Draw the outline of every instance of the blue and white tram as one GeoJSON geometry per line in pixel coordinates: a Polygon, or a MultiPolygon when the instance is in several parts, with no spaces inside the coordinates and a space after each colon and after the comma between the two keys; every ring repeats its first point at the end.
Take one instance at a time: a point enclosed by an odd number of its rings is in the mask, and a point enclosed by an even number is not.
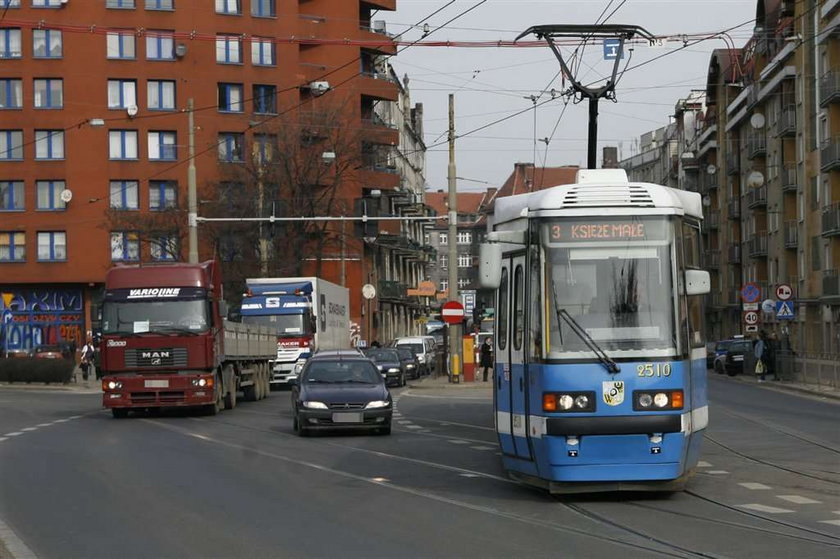
{"type": "Polygon", "coordinates": [[[697,464],[708,414],[702,296],[709,291],[709,273],[701,270],[701,195],[648,183],[629,183],[624,170],[580,170],[576,183],[496,200],[489,241],[481,246],[481,283],[496,290],[494,398],[496,425],[504,466],[513,478],[546,488],[553,493],[625,490],[680,490],[697,464]]]}

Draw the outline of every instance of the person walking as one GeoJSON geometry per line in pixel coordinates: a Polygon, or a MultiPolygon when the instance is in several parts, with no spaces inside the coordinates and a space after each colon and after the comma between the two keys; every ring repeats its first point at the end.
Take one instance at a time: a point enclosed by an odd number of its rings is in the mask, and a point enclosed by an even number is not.
{"type": "Polygon", "coordinates": [[[90,372],[94,366],[95,348],[91,340],[88,340],[83,347],[81,353],[81,362],[80,367],[82,371],[82,376],[83,380],[88,380],[90,372]]]}
{"type": "Polygon", "coordinates": [[[482,369],[482,374],[483,382],[488,382],[488,372],[493,366],[493,350],[491,340],[490,338],[486,338],[482,344],[480,350],[480,366],[482,369]]]}
{"type": "Polygon", "coordinates": [[[766,339],[766,333],[762,330],[759,335],[759,338],[754,346],[755,368],[755,374],[758,375],[758,382],[765,382],[767,370],[765,361],[766,339]]]}

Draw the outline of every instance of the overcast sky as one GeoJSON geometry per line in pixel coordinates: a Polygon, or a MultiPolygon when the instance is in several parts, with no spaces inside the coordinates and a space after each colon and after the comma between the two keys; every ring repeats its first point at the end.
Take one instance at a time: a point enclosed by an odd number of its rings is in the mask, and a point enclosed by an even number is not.
{"type": "MultiPolygon", "coordinates": [[[[561,95],[551,101],[550,89],[563,90],[561,78],[553,79],[561,67],[549,48],[482,48],[430,47],[414,45],[390,60],[399,75],[409,75],[412,103],[423,102],[427,165],[427,189],[446,189],[448,153],[446,138],[449,93],[455,93],[456,133],[456,159],[459,190],[472,191],[500,185],[512,171],[515,162],[533,162],[536,154],[537,166],[586,165],[588,102],[566,106],[561,95]],[[475,129],[524,109],[525,113],[468,135],[475,129]],[[532,96],[538,97],[535,132],[532,96]]],[[[755,18],[756,0],[507,0],[489,0],[444,27],[445,23],[482,0],[456,0],[426,21],[431,31],[424,41],[488,41],[511,40],[530,26],[548,24],[591,24],[606,10],[604,17],[618,8],[605,23],[640,25],[655,35],[676,37],[722,31],[755,18]]],[[[677,101],[696,89],[703,89],[711,51],[726,46],[722,39],[709,39],[676,51],[685,42],[676,38],[657,47],[637,46],[625,57],[630,56],[628,70],[617,86],[617,103],[600,100],[598,155],[604,145],[618,145],[621,158],[630,157],[641,134],[667,124],[677,101]],[[665,57],[635,69],[636,65],[666,53],[665,57]]],[[[387,31],[409,42],[421,39],[424,29],[411,26],[448,4],[451,0],[397,0],[396,12],[380,12],[372,18],[387,20],[387,31]]],[[[578,76],[585,84],[609,74],[612,64],[604,60],[602,44],[589,42],[580,59],[578,76]]],[[[741,47],[752,33],[752,21],[728,33],[735,45],[741,47]]],[[[573,46],[563,47],[564,56],[572,54],[573,46]]]]}

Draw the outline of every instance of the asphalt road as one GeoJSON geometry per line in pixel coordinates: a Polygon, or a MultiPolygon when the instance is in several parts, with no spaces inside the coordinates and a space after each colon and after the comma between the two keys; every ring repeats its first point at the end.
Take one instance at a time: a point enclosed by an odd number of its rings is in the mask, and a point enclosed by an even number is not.
{"type": "Polygon", "coordinates": [[[292,432],[288,392],[274,392],[269,399],[240,406],[213,418],[175,413],[116,420],[99,407],[99,395],[68,392],[0,389],[0,537],[8,527],[28,550],[39,557],[466,557],[798,557],[840,557],[840,404],[711,376],[711,423],[701,465],[687,492],[669,497],[627,494],[556,498],[509,481],[501,469],[492,423],[492,403],[489,389],[395,389],[397,414],[391,436],[344,434],[299,438],[292,432]]]}

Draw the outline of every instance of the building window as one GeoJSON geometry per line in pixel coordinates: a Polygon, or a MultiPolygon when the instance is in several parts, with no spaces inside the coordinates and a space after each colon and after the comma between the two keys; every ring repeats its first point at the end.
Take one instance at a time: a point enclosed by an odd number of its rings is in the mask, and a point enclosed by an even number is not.
{"type": "Polygon", "coordinates": [[[20,262],[25,261],[26,256],[25,245],[25,233],[16,231],[0,231],[0,262],[20,262]]]}
{"type": "Polygon", "coordinates": [[[448,290],[448,279],[441,279],[440,282],[440,291],[443,292],[448,290]]]}
{"type": "Polygon", "coordinates": [[[243,112],[243,85],[230,83],[218,83],[218,108],[220,112],[243,112]]]}
{"type": "Polygon", "coordinates": [[[109,156],[111,160],[132,159],[136,160],[138,157],[138,132],[135,130],[111,130],[109,133],[109,156]]]}
{"type": "Polygon", "coordinates": [[[467,254],[458,254],[458,268],[467,268],[471,267],[472,263],[472,259],[471,255],[467,254]]]}
{"type": "Polygon", "coordinates": [[[106,0],[106,8],[129,9],[135,9],[135,0],[106,0]]]}
{"type": "Polygon", "coordinates": [[[34,107],[44,109],[63,108],[63,83],[62,79],[35,79],[33,93],[34,107]]]}
{"type": "Polygon", "coordinates": [[[33,57],[38,58],[61,58],[63,49],[62,44],[62,35],[60,30],[42,29],[35,29],[33,32],[33,57]]]}
{"type": "Polygon", "coordinates": [[[0,181],[0,211],[21,211],[25,209],[24,189],[24,185],[23,181],[0,181]]]}
{"type": "Polygon", "coordinates": [[[275,0],[251,0],[251,14],[255,17],[275,17],[276,14],[275,9],[275,0]]]}
{"type": "Polygon", "coordinates": [[[459,289],[463,289],[469,286],[471,282],[468,278],[460,278],[459,277],[458,282],[459,289]]]}
{"type": "Polygon", "coordinates": [[[216,60],[218,63],[231,64],[242,64],[241,47],[241,39],[239,36],[225,35],[217,35],[216,40],[216,60]]]}
{"type": "Polygon", "coordinates": [[[135,35],[129,31],[115,31],[106,33],[106,55],[108,59],[135,59],[136,55],[136,50],[135,35]]]}
{"type": "Polygon", "coordinates": [[[150,131],[148,134],[148,154],[149,160],[157,160],[172,161],[177,159],[177,133],[173,131],[150,131]]]}
{"type": "Polygon", "coordinates": [[[174,0],[145,0],[145,8],[148,10],[174,10],[174,0]]]}
{"type": "Polygon", "coordinates": [[[23,157],[23,134],[22,130],[0,130],[0,160],[21,160],[23,157]]]}
{"type": "Polygon", "coordinates": [[[120,232],[112,232],[110,237],[111,249],[111,255],[112,261],[139,261],[139,235],[135,232],[128,232],[122,231],[120,232]]]}
{"type": "Polygon", "coordinates": [[[39,160],[60,159],[64,159],[64,131],[60,130],[35,130],[35,158],[39,160]]]}
{"type": "Polygon", "coordinates": [[[149,80],[147,87],[148,108],[151,110],[174,110],[176,105],[175,82],[168,80],[149,80]]]}
{"type": "Polygon", "coordinates": [[[233,15],[241,15],[241,0],[215,0],[216,13],[220,14],[233,15]]]}
{"type": "Polygon", "coordinates": [[[468,232],[457,232],[457,244],[470,244],[472,241],[472,233],[467,231],[468,232]]]}
{"type": "Polygon", "coordinates": [[[22,108],[22,79],[0,79],[0,109],[18,109],[22,108]]]}
{"type": "Polygon", "coordinates": [[[130,106],[136,106],[136,80],[127,80],[118,79],[114,80],[108,80],[108,109],[124,109],[130,106]]]}
{"type": "Polygon", "coordinates": [[[259,165],[265,164],[273,159],[273,155],[276,149],[277,141],[277,136],[272,134],[255,134],[253,150],[255,163],[259,165]]]}
{"type": "Polygon", "coordinates": [[[440,264],[440,268],[445,271],[448,267],[448,255],[441,255],[439,260],[440,264]]]}
{"type": "Polygon", "coordinates": [[[37,232],[37,257],[38,261],[63,261],[67,259],[66,242],[66,232],[51,231],[49,232],[37,232]]]}
{"type": "Polygon", "coordinates": [[[162,211],[177,207],[177,181],[164,181],[152,180],[149,184],[149,200],[150,210],[157,211],[162,211]]]}
{"type": "Polygon", "coordinates": [[[3,29],[0,29],[0,58],[21,58],[22,54],[21,43],[21,30],[13,28],[7,28],[3,29]]]}
{"type": "Polygon", "coordinates": [[[21,0],[0,0],[0,7],[5,8],[20,8],[21,6],[21,0]]]}
{"type": "Polygon", "coordinates": [[[32,0],[32,6],[38,8],[55,8],[60,7],[62,3],[61,0],[32,0]]]}
{"type": "Polygon", "coordinates": [[[448,243],[448,234],[446,233],[439,233],[439,244],[442,245],[447,245],[448,243]]]}
{"type": "Polygon", "coordinates": [[[43,211],[58,211],[66,209],[66,205],[60,196],[61,192],[65,189],[65,181],[61,180],[38,180],[36,183],[36,209],[43,211]]]}
{"type": "Polygon", "coordinates": [[[226,133],[219,133],[219,139],[218,143],[219,149],[219,160],[226,162],[243,162],[243,147],[244,137],[242,133],[226,133]]]}
{"type": "Polygon", "coordinates": [[[110,207],[114,209],[125,210],[139,210],[139,182],[135,180],[112,180],[110,183],[110,207]]]}
{"type": "Polygon", "coordinates": [[[166,235],[158,235],[150,240],[150,251],[152,259],[158,261],[173,261],[178,259],[178,239],[176,235],[172,234],[166,235]]]}
{"type": "Polygon", "coordinates": [[[149,31],[146,40],[146,56],[147,60],[174,60],[175,56],[174,49],[174,38],[171,32],[163,31],[149,31]]]}
{"type": "Polygon", "coordinates": [[[269,39],[265,38],[253,37],[251,41],[252,51],[252,64],[259,66],[273,66],[276,64],[275,47],[274,43],[269,39]]]}
{"type": "Polygon", "coordinates": [[[257,114],[277,114],[276,87],[272,85],[253,84],[253,111],[257,114]]]}

